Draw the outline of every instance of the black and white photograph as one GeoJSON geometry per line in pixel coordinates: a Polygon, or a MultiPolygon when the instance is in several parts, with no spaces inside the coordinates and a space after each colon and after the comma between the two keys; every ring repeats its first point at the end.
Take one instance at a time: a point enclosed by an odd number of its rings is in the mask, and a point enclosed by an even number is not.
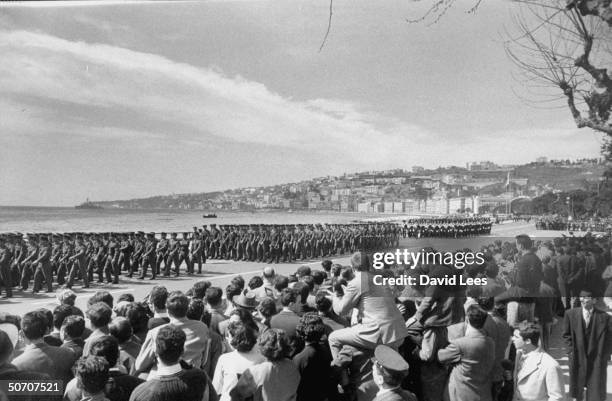
{"type": "Polygon", "coordinates": [[[612,401],[612,240],[612,2],[608,0],[107,0],[1,1],[0,6],[0,401],[612,401]]]}

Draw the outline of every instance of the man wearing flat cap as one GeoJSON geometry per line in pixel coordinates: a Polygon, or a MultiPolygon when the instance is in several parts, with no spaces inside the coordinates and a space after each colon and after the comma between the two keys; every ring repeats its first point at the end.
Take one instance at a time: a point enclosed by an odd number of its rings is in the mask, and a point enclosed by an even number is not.
{"type": "Polygon", "coordinates": [[[612,318],[606,313],[595,307],[595,299],[590,291],[580,291],[580,306],[566,311],[564,321],[563,337],[566,343],[569,360],[570,388],[571,397],[579,401],[606,401],[607,366],[612,350],[612,318]]]}
{"type": "Polygon", "coordinates": [[[373,379],[379,390],[373,401],[417,401],[416,396],[412,393],[401,388],[401,383],[408,372],[409,366],[407,362],[402,358],[400,354],[391,348],[384,345],[380,345],[375,348],[374,358],[372,359],[373,365],[372,371],[373,379]]]}

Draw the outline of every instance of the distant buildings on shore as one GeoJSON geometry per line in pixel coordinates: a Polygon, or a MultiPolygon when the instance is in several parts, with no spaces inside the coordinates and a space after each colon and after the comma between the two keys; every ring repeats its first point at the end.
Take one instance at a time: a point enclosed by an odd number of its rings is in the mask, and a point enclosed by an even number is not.
{"type": "Polygon", "coordinates": [[[466,168],[456,166],[428,170],[420,166],[413,166],[410,171],[399,169],[363,172],[315,178],[300,182],[264,187],[251,187],[208,193],[180,194],[122,201],[98,202],[106,207],[129,208],[156,208],[249,211],[266,209],[328,211],[393,214],[426,214],[485,213],[500,207],[516,198],[530,198],[549,192],[571,189],[587,189],[591,183],[598,180],[604,168],[603,161],[599,159],[563,160],[550,160],[541,156],[534,162],[523,166],[500,165],[487,161],[467,163],[466,168]]]}

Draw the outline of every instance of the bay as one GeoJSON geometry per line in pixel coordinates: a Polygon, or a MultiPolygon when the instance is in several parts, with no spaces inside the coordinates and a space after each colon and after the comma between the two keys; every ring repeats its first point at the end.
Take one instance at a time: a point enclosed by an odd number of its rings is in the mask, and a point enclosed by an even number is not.
{"type": "Polygon", "coordinates": [[[243,212],[217,211],[217,218],[203,218],[204,211],[199,210],[147,209],[86,209],[43,207],[0,207],[0,232],[103,232],[150,231],[157,232],[166,231],[171,232],[192,231],[192,227],[212,224],[221,225],[256,224],[314,224],[318,223],[337,224],[348,223],[358,220],[379,216],[374,214],[329,212],[295,211],[291,213],[287,211],[271,211],[243,212]]]}

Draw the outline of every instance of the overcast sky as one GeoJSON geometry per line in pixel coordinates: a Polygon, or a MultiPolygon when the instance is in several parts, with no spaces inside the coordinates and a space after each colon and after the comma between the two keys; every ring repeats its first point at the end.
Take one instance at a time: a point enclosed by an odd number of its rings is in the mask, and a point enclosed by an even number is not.
{"type": "Polygon", "coordinates": [[[521,84],[511,77],[515,69],[504,53],[501,34],[510,21],[513,4],[495,0],[483,2],[475,15],[466,13],[474,1],[460,1],[437,24],[408,24],[405,19],[420,17],[429,1],[335,0],[332,29],[324,49],[318,50],[328,22],[328,0],[224,1],[82,5],[58,6],[41,3],[27,6],[0,6],[0,205],[73,205],[86,199],[108,200],[291,182],[318,176],[377,169],[464,165],[468,161],[489,160],[500,163],[524,163],[543,155],[553,158],[598,157],[602,136],[587,130],[576,129],[567,109],[541,110],[524,104],[515,93],[521,84]]]}

